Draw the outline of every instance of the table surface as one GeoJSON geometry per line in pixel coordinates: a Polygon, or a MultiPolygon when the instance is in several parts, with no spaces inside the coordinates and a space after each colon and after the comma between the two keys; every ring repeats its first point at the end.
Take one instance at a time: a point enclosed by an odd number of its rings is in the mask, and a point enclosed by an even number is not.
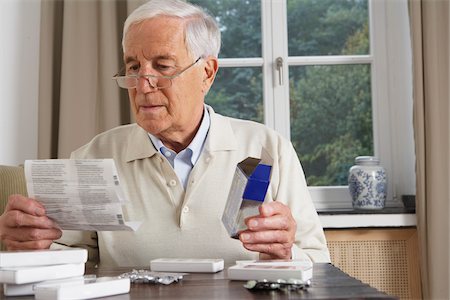
{"type": "MultiPolygon", "coordinates": [[[[370,299],[397,299],[396,297],[390,296],[348,275],[336,267],[330,264],[314,264],[312,284],[307,291],[288,291],[284,292],[279,290],[271,291],[262,290],[256,291],[251,291],[243,287],[244,281],[232,281],[227,279],[226,271],[219,272],[214,274],[200,273],[192,273],[185,276],[180,282],[167,285],[145,284],[132,284],[131,289],[129,294],[118,295],[101,299],[149,299],[153,298],[158,299],[370,299]]],[[[87,269],[85,274],[95,274],[98,276],[116,276],[132,270],[132,268],[116,268],[112,269],[101,268],[97,269],[87,269]]],[[[32,297],[21,297],[18,299],[32,299],[32,297]]]]}

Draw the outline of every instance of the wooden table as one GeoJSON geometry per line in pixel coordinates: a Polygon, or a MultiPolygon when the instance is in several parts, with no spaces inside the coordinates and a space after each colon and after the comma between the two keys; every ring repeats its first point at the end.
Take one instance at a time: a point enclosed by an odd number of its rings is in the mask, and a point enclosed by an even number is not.
{"type": "MultiPolygon", "coordinates": [[[[133,284],[129,294],[119,295],[107,298],[110,299],[192,299],[307,299],[398,299],[379,291],[372,287],[346,274],[336,267],[330,264],[315,264],[312,285],[307,291],[293,291],[289,292],[277,291],[250,291],[243,287],[244,281],[231,281],[226,278],[226,270],[215,274],[191,274],[184,276],[182,281],[168,285],[142,284],[133,284]]],[[[115,276],[132,270],[128,268],[105,269],[100,269],[87,270],[86,274],[95,274],[98,276],[115,276]]]]}

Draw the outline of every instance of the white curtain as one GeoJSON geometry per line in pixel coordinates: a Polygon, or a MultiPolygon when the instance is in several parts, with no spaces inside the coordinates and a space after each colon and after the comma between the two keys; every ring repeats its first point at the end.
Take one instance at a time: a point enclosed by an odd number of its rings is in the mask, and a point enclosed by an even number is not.
{"type": "Polygon", "coordinates": [[[124,1],[117,0],[101,1],[42,0],[41,11],[40,85],[39,104],[39,158],[67,158],[71,152],[86,143],[95,135],[106,130],[122,124],[131,123],[131,119],[127,94],[125,90],[120,90],[111,78],[122,66],[122,56],[121,41],[123,24],[128,14],[144,0],[124,1]]]}
{"type": "Polygon", "coordinates": [[[420,245],[423,294],[425,299],[450,299],[450,283],[449,279],[450,267],[450,221],[450,118],[449,91],[450,85],[449,78],[450,8],[449,1],[443,0],[410,0],[410,11],[413,47],[414,93],[414,120],[417,184],[417,214],[420,245]]]}

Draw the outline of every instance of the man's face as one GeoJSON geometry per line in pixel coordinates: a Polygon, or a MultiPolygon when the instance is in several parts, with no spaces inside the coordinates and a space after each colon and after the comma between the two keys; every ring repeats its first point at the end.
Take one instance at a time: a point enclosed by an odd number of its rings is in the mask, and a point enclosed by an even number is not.
{"type": "MultiPolygon", "coordinates": [[[[208,78],[207,64],[202,59],[197,64],[172,80],[171,87],[159,90],[152,87],[146,78],[140,78],[136,88],[128,90],[132,109],[138,124],[147,131],[165,141],[169,140],[181,142],[195,133],[203,112],[204,96],[212,83],[204,80],[208,78]]],[[[171,75],[187,67],[197,59],[190,56],[186,48],[184,37],[183,21],[175,18],[165,17],[157,17],[131,26],[125,38],[125,48],[124,59],[127,72],[131,72],[141,75],[171,75]]]]}

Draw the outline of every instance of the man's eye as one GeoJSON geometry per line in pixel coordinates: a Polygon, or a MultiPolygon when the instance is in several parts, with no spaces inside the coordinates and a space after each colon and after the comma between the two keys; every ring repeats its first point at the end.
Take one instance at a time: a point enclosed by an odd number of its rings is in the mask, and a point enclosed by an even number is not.
{"type": "Polygon", "coordinates": [[[139,70],[139,66],[137,65],[131,65],[127,67],[127,74],[134,73],[135,73],[139,70]]]}
{"type": "Polygon", "coordinates": [[[156,67],[156,69],[162,72],[167,72],[171,71],[175,69],[173,66],[158,64],[156,67]]]}

